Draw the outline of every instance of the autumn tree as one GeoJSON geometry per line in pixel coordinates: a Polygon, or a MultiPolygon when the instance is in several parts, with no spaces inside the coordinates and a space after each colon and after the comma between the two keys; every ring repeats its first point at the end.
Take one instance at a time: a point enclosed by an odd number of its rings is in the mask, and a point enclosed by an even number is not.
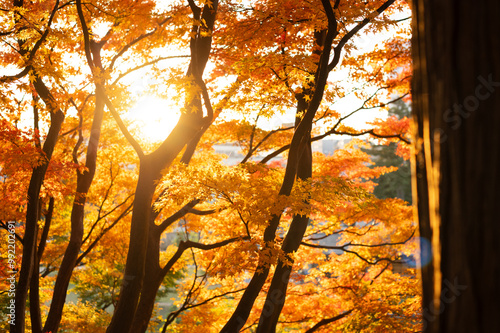
{"type": "Polygon", "coordinates": [[[415,130],[415,178],[413,182],[417,192],[418,213],[423,251],[432,252],[430,263],[422,269],[423,287],[423,316],[425,332],[477,332],[496,331],[500,329],[498,317],[500,290],[497,279],[500,249],[498,241],[500,231],[496,214],[496,203],[499,199],[498,182],[499,161],[498,156],[500,117],[498,111],[500,103],[500,70],[498,65],[499,47],[495,34],[499,27],[498,17],[499,3],[495,1],[476,3],[465,1],[413,1],[414,65],[413,98],[415,130]]]}
{"type": "Polygon", "coordinates": [[[278,327],[309,332],[327,330],[401,331],[419,328],[419,289],[414,267],[398,268],[402,257],[411,257],[415,248],[411,208],[401,200],[374,198],[372,180],[393,169],[382,167],[369,168],[370,157],[359,149],[365,144],[359,139],[330,156],[312,152],[312,143],[331,135],[369,136],[385,143],[397,142],[402,156],[408,158],[408,119],[378,119],[359,130],[346,124],[354,115],[384,107],[408,97],[410,65],[406,5],[404,1],[257,1],[249,3],[187,0],[162,6],[153,1],[72,2],[2,3],[8,22],[2,34],[10,48],[2,51],[2,62],[12,67],[14,74],[2,76],[5,126],[1,135],[3,184],[2,193],[10,208],[2,210],[2,227],[16,220],[18,245],[24,249],[16,294],[16,325],[11,325],[12,332],[24,332],[25,318],[29,315],[32,331],[77,330],[119,332],[141,332],[157,330],[237,332],[242,329],[272,332],[278,327]],[[180,120],[164,140],[152,144],[135,133],[125,115],[134,102],[135,73],[148,73],[150,91],[165,99],[164,114],[179,108],[180,120]],[[177,278],[177,309],[162,318],[156,299],[163,284],[170,283],[177,278]],[[244,156],[240,164],[228,167],[212,147],[221,143],[239,144],[244,156]],[[295,124],[271,129],[261,121],[293,109],[295,124]],[[343,111],[336,108],[335,102],[354,94],[360,106],[343,111]],[[15,127],[27,113],[33,113],[34,130],[26,133],[15,127]],[[359,51],[359,34],[380,39],[379,44],[359,51]],[[82,299],[76,305],[65,299],[71,284],[82,299]],[[166,233],[178,233],[180,241],[163,248],[166,233]],[[8,196],[10,188],[17,185],[16,197],[8,196]],[[24,310],[29,289],[29,312],[24,310]],[[390,29],[390,38],[380,37],[390,29]],[[113,314],[102,311],[112,306],[113,314]],[[179,62],[165,66],[173,58],[179,62]]]}

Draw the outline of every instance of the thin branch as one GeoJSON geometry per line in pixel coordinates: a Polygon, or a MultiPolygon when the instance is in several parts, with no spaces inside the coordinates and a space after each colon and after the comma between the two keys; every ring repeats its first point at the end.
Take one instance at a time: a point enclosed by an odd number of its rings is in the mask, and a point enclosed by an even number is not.
{"type": "Polygon", "coordinates": [[[407,243],[413,236],[416,230],[414,230],[408,239],[400,242],[389,242],[377,244],[363,244],[347,243],[343,245],[337,246],[331,246],[315,244],[305,243],[307,242],[301,242],[301,245],[308,246],[306,247],[325,249],[340,250],[344,252],[353,254],[362,260],[371,265],[373,265],[383,261],[387,261],[391,263],[396,262],[389,258],[378,258],[374,261],[369,261],[371,260],[365,258],[355,251],[349,250],[346,248],[351,246],[362,247],[368,247],[370,248],[386,246],[401,245],[407,243]]]}
{"type": "Polygon", "coordinates": [[[376,244],[371,244],[373,245],[367,244],[362,244],[352,243],[350,242],[342,246],[351,246],[366,247],[375,248],[373,247],[389,246],[406,244],[414,235],[416,230],[413,230],[413,231],[409,237],[406,240],[398,242],[388,242],[376,244]]]}
{"type": "Polygon", "coordinates": [[[373,265],[375,265],[379,263],[380,262],[386,261],[394,264],[395,260],[388,258],[382,257],[384,258],[377,258],[376,260],[372,261],[369,260],[360,255],[358,252],[344,249],[343,251],[349,253],[356,255],[359,258],[368,264],[373,265]]]}
{"type": "Polygon", "coordinates": [[[390,267],[391,263],[389,263],[374,277],[370,283],[371,286],[375,280],[384,272],[390,267]]]}
{"type": "Polygon", "coordinates": [[[190,210],[192,208],[201,201],[198,199],[193,199],[179,210],[175,213],[164,220],[160,223],[157,227],[160,233],[161,233],[169,226],[186,215],[190,210]]]}
{"type": "MultiPolygon", "coordinates": [[[[312,235],[321,231],[321,230],[319,230],[314,233],[310,235],[305,236],[309,238],[307,239],[313,241],[317,241],[323,239],[324,239],[333,235],[336,235],[344,232],[347,233],[353,234],[359,236],[363,236],[367,234],[371,229],[371,228],[375,226],[376,225],[369,225],[369,227],[365,232],[361,233],[346,229],[338,230],[326,235],[318,237],[309,237],[312,235]]],[[[322,230],[328,229],[328,227],[327,227],[322,230]]]]}
{"type": "MultiPolygon", "coordinates": [[[[370,109],[387,106],[389,104],[393,103],[402,99],[408,95],[407,93],[392,100],[388,102],[379,104],[380,105],[369,107],[364,107],[367,101],[373,98],[376,93],[368,98],[363,104],[362,106],[351,112],[347,115],[343,117],[339,118],[338,122],[333,126],[333,128],[323,134],[316,136],[311,138],[311,142],[317,141],[334,134],[339,135],[361,136],[367,134],[371,135],[378,138],[397,138],[407,144],[411,144],[411,141],[406,138],[401,134],[393,134],[385,135],[376,133],[374,129],[372,129],[354,133],[335,130],[338,128],[342,121],[351,116],[358,111],[366,109],[370,109]]],[[[286,151],[290,148],[290,143],[284,146],[269,154],[258,163],[265,164],[273,158],[286,151]]],[[[376,90],[378,92],[382,87],[376,90]]]]}
{"type": "Polygon", "coordinates": [[[77,127],[74,129],[78,129],[78,139],[74,147],[72,152],[73,162],[78,165],[78,152],[80,147],[83,142],[83,115],[81,110],[79,110],[78,113],[79,123],[77,127]]]}
{"type": "Polygon", "coordinates": [[[133,205],[133,203],[131,203],[115,220],[114,222],[107,227],[101,231],[101,233],[94,240],[89,246],[77,259],[75,265],[75,267],[80,264],[87,254],[91,252],[92,250],[107,232],[112,229],[115,225],[129,213],[133,205]]]}
{"type": "Polygon", "coordinates": [[[188,306],[184,309],[186,310],[203,305],[215,299],[219,298],[224,297],[231,294],[238,293],[245,290],[245,288],[244,288],[233,291],[225,292],[225,293],[214,296],[207,299],[206,300],[199,303],[188,306]]]}
{"type": "MultiPolygon", "coordinates": [[[[9,232],[10,232],[11,229],[9,229],[8,225],[3,221],[0,220],[0,228],[4,229],[9,232]]],[[[15,238],[22,244],[23,244],[23,239],[18,233],[14,233],[15,238]]]]}
{"type": "Polygon", "coordinates": [[[181,241],[176,252],[168,262],[162,269],[161,274],[166,274],[172,267],[182,255],[184,251],[190,248],[195,248],[203,250],[208,250],[218,248],[237,241],[250,239],[247,237],[235,237],[226,240],[211,244],[205,244],[192,241],[188,240],[184,241],[181,241]]]}
{"type": "Polygon", "coordinates": [[[49,201],[49,205],[47,210],[45,214],[45,222],[42,230],[42,234],[40,240],[37,252],[37,257],[39,261],[40,261],[43,255],[45,248],[52,220],[54,208],[54,201],[55,203],[54,197],[50,197],[49,201]]]}
{"type": "Polygon", "coordinates": [[[92,56],[91,49],[91,45],[90,34],[85,19],[83,12],[81,0],[76,0],[77,10],[81,25],[84,37],[84,41],[85,53],[87,60],[88,65],[90,68],[94,77],[94,81],[96,89],[96,98],[103,98],[105,103],[119,127],[124,136],[134,149],[138,155],[139,159],[144,159],[145,154],[140,145],[131,134],[128,130],[122,119],[107,95],[104,86],[96,79],[95,66],[92,56]]]}
{"type": "Polygon", "coordinates": [[[113,86],[120,80],[127,75],[135,71],[148,66],[154,65],[154,64],[163,60],[173,59],[180,58],[188,58],[191,56],[187,55],[177,55],[179,56],[174,56],[160,57],[156,59],[149,61],[137,66],[130,69],[119,75],[110,85],[113,86]]]}
{"type": "Polygon", "coordinates": [[[304,242],[301,242],[301,245],[314,248],[320,248],[329,249],[340,250],[348,252],[346,248],[350,246],[363,247],[368,247],[372,248],[386,246],[401,245],[406,243],[414,236],[415,230],[412,233],[406,240],[398,242],[389,242],[377,244],[364,244],[352,243],[350,242],[342,245],[336,246],[321,245],[317,244],[312,244],[304,242]]]}
{"type": "Polygon", "coordinates": [[[323,319],[316,324],[305,332],[306,333],[312,333],[316,331],[321,327],[344,318],[345,317],[352,313],[354,309],[351,309],[341,314],[331,318],[323,319]]]}
{"type": "Polygon", "coordinates": [[[259,112],[256,117],[252,130],[249,141],[249,145],[248,152],[244,159],[244,160],[248,159],[248,157],[252,155],[253,149],[253,144],[255,136],[256,128],[257,130],[257,125],[260,115],[261,111],[265,108],[266,104],[263,104],[263,105],[259,111],[259,112]]]}
{"type": "MultiPolygon", "coordinates": [[[[109,185],[106,190],[98,209],[98,220],[102,218],[101,213],[103,210],[104,205],[108,199],[116,178],[120,173],[121,168],[118,168],[117,174],[113,174],[113,161],[109,161],[109,175],[110,181],[109,185]]],[[[111,213],[109,212],[104,215],[111,213]]],[[[129,198],[125,199],[128,200],[128,199],[129,198]]],[[[131,196],[130,194],[129,197],[131,196]]]]}
{"type": "Polygon", "coordinates": [[[396,1],[394,0],[388,0],[376,10],[372,12],[369,16],[359,23],[350,31],[345,35],[342,38],[334,49],[334,58],[328,66],[328,71],[333,70],[339,62],[341,53],[343,48],[348,41],[357,33],[363,28],[372,20],[385,10],[392,4],[396,1]]]}
{"type": "MultiPolygon", "coordinates": [[[[253,148],[252,154],[257,151],[258,148],[274,134],[279,132],[284,131],[290,130],[295,128],[295,126],[291,126],[287,127],[281,128],[274,130],[272,130],[266,134],[262,140],[253,148]]],[[[249,152],[245,158],[239,163],[244,163],[248,161],[248,159],[252,156],[249,150],[249,152]]],[[[266,162],[262,162],[260,163],[264,163],[266,162]]],[[[287,150],[289,148],[288,146],[287,150]]]]}
{"type": "Polygon", "coordinates": [[[59,0],[56,0],[56,2],[48,20],[47,27],[41,37],[36,43],[30,53],[30,55],[28,59],[28,64],[31,64],[36,52],[45,40],[48,35],[54,16],[58,9],[59,0]]]}
{"type": "Polygon", "coordinates": [[[97,94],[100,94],[113,117],[117,123],[122,133],[125,137],[129,143],[134,149],[138,155],[139,159],[144,159],[145,154],[142,148],[129,131],[119,114],[105,92],[104,87],[100,84],[96,82],[96,90],[97,94]]]}
{"type": "Polygon", "coordinates": [[[373,23],[389,24],[393,24],[408,20],[409,20],[413,17],[409,16],[401,19],[393,20],[380,21],[374,20],[373,23]]]}
{"type": "Polygon", "coordinates": [[[331,130],[324,134],[323,135],[322,137],[332,134],[336,134],[336,129],[340,126],[341,122],[350,117],[354,114],[362,110],[366,110],[384,107],[403,99],[404,98],[410,94],[406,93],[394,99],[384,103],[380,103],[380,104],[368,107],[366,107],[366,104],[375,97],[380,90],[388,88],[389,87],[380,87],[364,101],[363,102],[361,106],[342,117],[340,117],[331,130]]]}
{"type": "MultiPolygon", "coordinates": [[[[158,27],[152,31],[148,33],[142,34],[127,44],[115,55],[111,61],[108,69],[112,69],[117,59],[125,53],[131,47],[135,44],[146,38],[151,36],[157,32],[158,31],[158,27]]],[[[170,20],[173,17],[168,17],[163,20],[159,22],[158,21],[159,28],[160,27],[170,20]]]]}
{"type": "Polygon", "coordinates": [[[369,134],[375,137],[380,138],[396,138],[406,143],[407,144],[411,144],[411,141],[407,139],[400,134],[386,135],[374,133],[374,129],[369,129],[371,130],[368,130],[356,133],[337,131],[324,135],[322,135],[318,137],[313,138],[312,141],[316,141],[321,139],[328,135],[334,134],[341,135],[347,135],[355,137],[364,135],[369,134]]]}
{"type": "Polygon", "coordinates": [[[30,52],[30,54],[26,63],[26,67],[19,73],[15,75],[11,76],[4,76],[0,78],[0,82],[9,82],[23,77],[29,73],[32,68],[32,62],[35,55],[37,51],[40,47],[47,37],[54,17],[58,9],[59,0],[57,0],[48,20],[47,27],[40,38],[35,44],[33,48],[30,52]]]}
{"type": "MultiPolygon", "coordinates": [[[[93,231],[97,225],[99,221],[100,221],[105,218],[119,208],[125,204],[128,200],[130,198],[134,195],[130,194],[124,201],[117,205],[113,207],[110,211],[106,212],[103,216],[99,216],[95,221],[89,231],[85,238],[83,239],[82,244],[84,244],[90,237],[93,231]]],[[[125,211],[129,210],[133,204],[134,203],[131,203],[128,208],[125,209],[125,211]]],[[[100,210],[103,208],[101,206],[100,210]]],[[[100,215],[100,211],[99,211],[99,215],[100,215]]]]}

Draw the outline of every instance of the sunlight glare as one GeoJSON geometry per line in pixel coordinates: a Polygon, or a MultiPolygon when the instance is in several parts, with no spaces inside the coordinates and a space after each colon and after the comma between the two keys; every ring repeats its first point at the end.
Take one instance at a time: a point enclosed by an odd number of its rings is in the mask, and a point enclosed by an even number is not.
{"type": "Polygon", "coordinates": [[[153,143],[163,141],[171,132],[177,123],[180,117],[180,112],[168,101],[151,95],[147,95],[140,98],[127,114],[127,118],[131,123],[131,130],[139,136],[143,140],[153,143]]]}

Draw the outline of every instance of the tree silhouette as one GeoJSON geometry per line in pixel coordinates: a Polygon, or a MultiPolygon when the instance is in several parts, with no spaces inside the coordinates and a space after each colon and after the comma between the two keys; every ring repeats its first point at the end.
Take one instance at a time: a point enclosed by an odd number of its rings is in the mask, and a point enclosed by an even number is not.
{"type": "Polygon", "coordinates": [[[500,226],[498,222],[497,209],[500,198],[500,159],[498,154],[500,142],[500,46],[498,39],[500,2],[491,0],[472,2],[464,0],[450,1],[423,1],[413,1],[413,51],[414,67],[413,90],[413,115],[416,126],[414,134],[415,150],[415,177],[412,183],[418,194],[414,199],[417,204],[423,252],[429,252],[429,241],[432,246],[432,261],[422,268],[424,332],[496,332],[500,330],[500,285],[498,281],[500,270],[500,226]]]}

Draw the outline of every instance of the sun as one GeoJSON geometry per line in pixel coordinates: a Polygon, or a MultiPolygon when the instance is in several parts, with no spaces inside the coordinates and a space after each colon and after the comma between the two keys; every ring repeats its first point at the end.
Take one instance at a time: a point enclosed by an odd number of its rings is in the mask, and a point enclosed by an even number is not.
{"type": "Polygon", "coordinates": [[[167,137],[176,125],[180,117],[180,112],[168,100],[150,95],[146,95],[139,98],[135,105],[131,108],[126,117],[130,122],[131,130],[142,139],[151,143],[161,142],[167,137]]]}

